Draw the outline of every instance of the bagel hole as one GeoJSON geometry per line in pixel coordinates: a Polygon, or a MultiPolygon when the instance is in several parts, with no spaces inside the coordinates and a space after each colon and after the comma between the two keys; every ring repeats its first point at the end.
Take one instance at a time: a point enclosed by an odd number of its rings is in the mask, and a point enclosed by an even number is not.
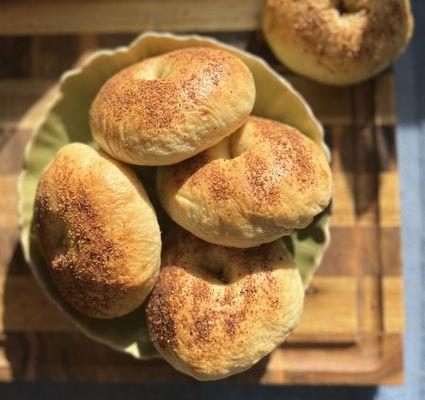
{"type": "Polygon", "coordinates": [[[209,274],[215,279],[225,284],[228,284],[229,282],[229,280],[224,276],[223,271],[224,270],[215,271],[209,270],[209,274]]]}
{"type": "Polygon", "coordinates": [[[335,7],[338,12],[340,15],[349,14],[351,12],[347,7],[344,1],[341,1],[337,3],[335,7]]]}
{"type": "Polygon", "coordinates": [[[225,284],[229,284],[229,280],[226,274],[226,263],[225,265],[226,260],[221,260],[216,257],[218,256],[214,256],[206,255],[202,263],[202,267],[206,270],[211,277],[225,284]]]}
{"type": "Polygon", "coordinates": [[[341,16],[348,14],[354,14],[370,8],[370,1],[368,0],[341,0],[337,1],[334,7],[338,12],[341,16]]]}

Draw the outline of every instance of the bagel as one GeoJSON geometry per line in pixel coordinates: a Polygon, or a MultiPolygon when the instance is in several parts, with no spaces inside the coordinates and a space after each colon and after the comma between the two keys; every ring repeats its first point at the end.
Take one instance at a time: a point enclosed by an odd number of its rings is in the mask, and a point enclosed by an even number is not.
{"type": "Polygon", "coordinates": [[[411,38],[414,24],[409,0],[268,0],[264,11],[263,28],[266,39],[277,58],[291,70],[323,83],[334,85],[347,85],[357,83],[377,74],[391,64],[404,50],[411,38]]]}
{"type": "Polygon", "coordinates": [[[282,343],[297,324],[303,308],[304,290],[298,270],[294,268],[288,252],[280,240],[254,249],[236,249],[209,244],[179,228],[170,232],[164,245],[160,276],[147,303],[147,321],[149,333],[158,352],[176,369],[201,380],[216,380],[246,370],[282,343]]]}
{"type": "Polygon", "coordinates": [[[187,48],[144,60],[125,69],[115,75],[104,84],[93,102],[90,113],[91,128],[93,136],[103,150],[118,160],[139,165],[167,165],[176,163],[188,158],[214,145],[237,129],[245,120],[253,108],[255,96],[255,87],[252,74],[242,61],[226,51],[209,48],[187,48]]]}
{"type": "Polygon", "coordinates": [[[278,122],[250,116],[246,123],[229,138],[225,139],[217,145],[190,159],[176,165],[157,168],[157,191],[163,207],[174,221],[198,237],[209,242],[226,246],[245,248],[269,242],[292,233],[294,229],[306,227],[312,220],[314,216],[324,210],[331,198],[331,172],[324,152],[310,139],[293,128],[278,122]]]}
{"type": "Polygon", "coordinates": [[[161,244],[159,228],[154,210],[141,184],[132,170],[102,153],[82,144],[75,143],[67,145],[60,150],[41,176],[36,193],[34,221],[36,234],[53,283],[62,297],[83,315],[99,318],[114,318],[128,313],[141,305],[153,287],[159,272],[161,244]]]}

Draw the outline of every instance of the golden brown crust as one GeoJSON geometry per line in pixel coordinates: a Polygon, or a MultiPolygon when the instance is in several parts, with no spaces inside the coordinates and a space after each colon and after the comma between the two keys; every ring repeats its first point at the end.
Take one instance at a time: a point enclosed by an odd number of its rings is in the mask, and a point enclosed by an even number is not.
{"type": "Polygon", "coordinates": [[[170,233],[164,247],[160,277],[148,301],[147,318],[150,335],[158,351],[176,368],[199,379],[206,380],[218,379],[247,369],[285,340],[287,336],[295,327],[301,314],[304,294],[299,273],[293,266],[288,253],[279,241],[252,249],[232,249],[210,244],[198,239],[182,229],[176,229],[170,233]]]}
{"type": "Polygon", "coordinates": [[[225,51],[207,48],[187,48],[144,60],[125,69],[108,80],[102,87],[94,101],[90,113],[90,118],[93,135],[103,149],[115,158],[131,163],[143,165],[165,165],[175,163],[187,158],[215,144],[240,126],[252,110],[255,96],[255,88],[253,78],[247,67],[236,57],[225,51]]]}
{"type": "Polygon", "coordinates": [[[272,49],[280,60],[290,68],[299,73],[325,83],[341,85],[355,83],[366,79],[382,70],[396,59],[411,39],[413,28],[413,19],[409,0],[268,0],[265,10],[263,24],[265,35],[272,49]]]}
{"type": "Polygon", "coordinates": [[[315,143],[292,127],[273,121],[255,117],[249,117],[246,123],[228,139],[196,156],[179,164],[158,169],[157,181],[158,193],[162,204],[173,220],[197,236],[207,241],[225,246],[250,247],[273,241],[282,236],[290,234],[295,228],[303,228],[309,224],[314,216],[320,212],[328,205],[331,195],[331,172],[325,155],[315,143]]]}
{"type": "Polygon", "coordinates": [[[43,174],[38,185],[35,203],[35,225],[42,252],[55,285],[63,297],[84,315],[102,318],[112,318],[129,312],[140,305],[151,289],[158,273],[161,242],[159,230],[154,211],[141,184],[130,169],[83,144],[72,144],[62,148],[43,174]]]}

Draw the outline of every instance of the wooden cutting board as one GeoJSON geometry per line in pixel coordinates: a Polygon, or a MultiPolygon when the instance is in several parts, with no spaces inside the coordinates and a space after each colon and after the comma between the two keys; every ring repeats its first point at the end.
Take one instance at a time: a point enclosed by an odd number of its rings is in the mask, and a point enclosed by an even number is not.
{"type": "MultiPolygon", "coordinates": [[[[238,22],[244,32],[228,33],[209,33],[220,39],[244,48],[265,58],[302,93],[326,128],[326,140],[331,149],[334,180],[334,197],[330,247],[308,293],[301,323],[285,345],[279,348],[249,371],[225,380],[277,384],[377,384],[400,383],[403,378],[402,354],[403,300],[400,255],[400,222],[398,177],[395,138],[394,78],[392,71],[386,71],[375,79],[350,88],[329,88],[292,74],[282,68],[267,49],[260,34],[246,31],[259,27],[250,22],[259,2],[251,0],[246,5],[252,8],[245,24],[238,22]]],[[[73,34],[64,36],[0,37],[2,60],[0,64],[0,381],[27,380],[116,381],[188,381],[192,379],[175,371],[162,360],[138,361],[85,338],[45,299],[24,262],[18,240],[17,201],[16,183],[23,161],[23,150],[30,134],[51,99],[55,81],[61,72],[72,65],[84,50],[126,44],[135,35],[121,34],[73,34]]],[[[25,31],[18,23],[16,33],[35,33],[58,29],[47,26],[25,31]]],[[[11,34],[13,26],[1,24],[4,16],[0,18],[0,34],[11,34]]],[[[186,21],[184,30],[197,30],[199,23],[192,19],[192,25],[186,21]]],[[[220,31],[217,17],[210,31],[220,31]]],[[[224,19],[223,30],[227,30],[228,19],[224,19]]],[[[6,12],[17,12],[11,5],[6,12]]],[[[69,28],[63,32],[74,32],[73,25],[69,28]]]]}

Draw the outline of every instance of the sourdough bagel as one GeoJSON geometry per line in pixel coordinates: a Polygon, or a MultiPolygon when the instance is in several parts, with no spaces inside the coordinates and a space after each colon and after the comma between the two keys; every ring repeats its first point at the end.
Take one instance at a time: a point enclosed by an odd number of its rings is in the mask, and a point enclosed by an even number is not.
{"type": "Polygon", "coordinates": [[[268,0],[264,14],[263,27],[266,39],[278,59],[289,68],[296,72],[326,84],[341,85],[353,84],[365,80],[381,71],[393,62],[402,52],[410,40],[413,30],[413,19],[411,11],[410,0],[268,0]]]}
{"type": "Polygon", "coordinates": [[[250,116],[246,123],[231,136],[225,139],[217,145],[190,159],[176,165],[158,168],[157,177],[157,188],[159,197],[164,208],[175,222],[202,239],[215,244],[244,248],[266,243],[291,233],[296,228],[304,228],[328,205],[331,195],[331,173],[325,154],[314,142],[293,128],[278,122],[250,116]]]}
{"type": "Polygon", "coordinates": [[[159,352],[174,368],[201,380],[216,380],[246,370],[282,343],[297,324],[303,307],[304,290],[298,270],[293,267],[289,254],[279,240],[253,249],[236,249],[209,244],[180,229],[170,232],[164,245],[161,270],[159,279],[148,300],[147,311],[147,322],[152,341],[159,352]]]}
{"type": "Polygon", "coordinates": [[[176,163],[188,158],[217,143],[222,139],[236,130],[245,120],[253,108],[255,96],[255,87],[252,74],[242,61],[226,51],[209,48],[187,48],[148,59],[128,67],[111,78],[104,84],[93,102],[90,113],[90,119],[93,136],[103,150],[115,158],[129,163],[141,165],[167,165],[176,163]]]}
{"type": "Polygon", "coordinates": [[[44,172],[40,179],[37,190],[35,204],[35,229],[43,256],[55,286],[64,299],[83,314],[99,318],[114,318],[130,312],[142,303],[152,288],[159,272],[161,244],[159,228],[154,210],[140,182],[129,168],[86,145],[76,143],[67,145],[60,150],[44,172]]]}

